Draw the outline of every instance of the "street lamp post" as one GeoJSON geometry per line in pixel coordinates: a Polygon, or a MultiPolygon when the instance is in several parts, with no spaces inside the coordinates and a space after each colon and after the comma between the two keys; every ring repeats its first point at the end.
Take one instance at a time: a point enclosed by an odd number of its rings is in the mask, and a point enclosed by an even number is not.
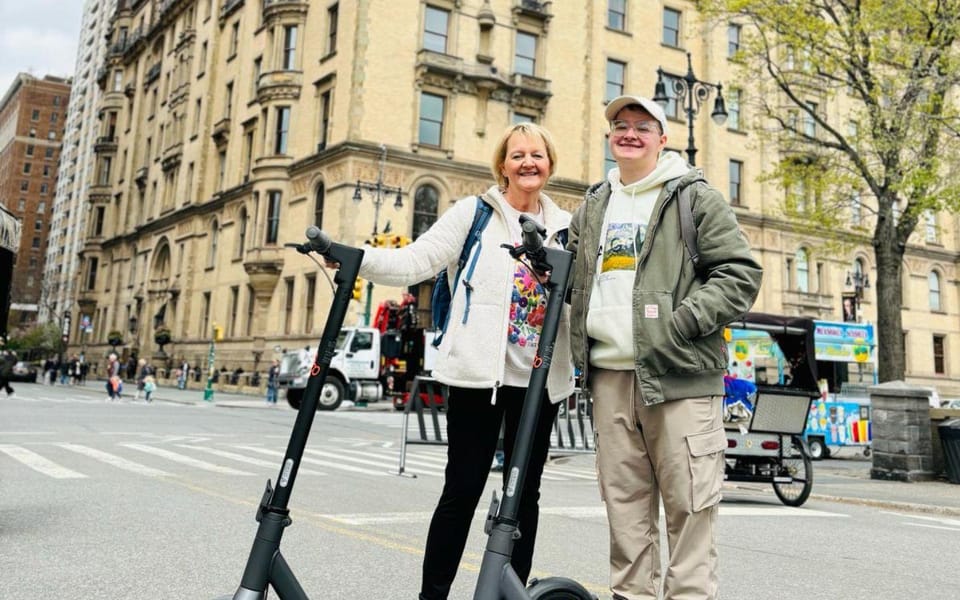
{"type": "MultiPolygon", "coordinates": [[[[846,277],[845,286],[849,288],[853,287],[854,291],[852,300],[854,303],[855,310],[852,320],[858,322],[861,320],[861,302],[864,296],[864,290],[870,288],[869,275],[861,271],[858,266],[852,273],[848,272],[846,277]]],[[[847,321],[847,315],[844,313],[844,320],[847,321]]]]}
{"type": "MultiPolygon", "coordinates": [[[[373,192],[374,217],[372,234],[374,238],[379,234],[378,226],[380,206],[385,202],[385,196],[389,194],[396,194],[393,208],[398,209],[403,207],[402,197],[403,193],[402,189],[398,187],[386,186],[383,181],[387,151],[386,145],[380,144],[381,152],[379,164],[378,177],[376,182],[368,182],[357,179],[352,201],[358,204],[362,201],[362,191],[373,192]]],[[[364,315],[365,325],[370,325],[373,283],[368,280],[367,285],[364,315]]],[[[386,227],[383,233],[390,233],[386,227]]]]}
{"type": "MultiPolygon", "coordinates": [[[[711,118],[718,125],[722,125],[726,121],[728,114],[725,108],[725,103],[722,93],[722,84],[703,81],[698,79],[693,73],[692,66],[691,53],[687,52],[688,71],[682,78],[672,78],[671,84],[677,101],[684,107],[688,129],[688,145],[686,151],[690,165],[694,166],[697,149],[695,145],[694,134],[694,119],[699,112],[702,103],[706,101],[715,89],[717,94],[711,118]]],[[[653,101],[666,108],[671,98],[667,94],[663,68],[658,67],[657,72],[658,76],[653,101]]]]}

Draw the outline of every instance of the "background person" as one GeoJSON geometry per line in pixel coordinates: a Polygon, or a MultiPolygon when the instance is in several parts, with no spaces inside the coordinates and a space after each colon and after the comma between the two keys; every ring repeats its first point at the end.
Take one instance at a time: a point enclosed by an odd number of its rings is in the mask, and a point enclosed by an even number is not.
{"type": "MultiPolygon", "coordinates": [[[[526,214],[547,228],[549,246],[558,247],[557,232],[567,228],[570,216],[542,192],[557,163],[554,147],[547,131],[535,124],[523,123],[507,128],[497,145],[491,170],[498,182],[480,196],[494,210],[470,256],[479,253],[469,286],[460,280],[451,299],[449,324],[439,348],[433,376],[450,387],[447,407],[448,459],[443,490],[430,524],[425,550],[420,600],[441,600],[447,598],[463,552],[474,513],[488,477],[502,421],[504,425],[504,448],[508,465],[511,458],[521,410],[540,333],[547,297],[533,274],[499,245],[521,243],[520,214],[526,214]]],[[[401,287],[430,279],[447,267],[452,276],[478,207],[475,196],[456,201],[416,242],[399,249],[366,248],[359,276],[377,283],[401,287]]],[[[519,511],[519,528],[522,534],[513,551],[512,564],[519,577],[526,582],[531,566],[539,514],[539,485],[549,446],[549,437],[559,401],[573,393],[573,373],[569,355],[567,318],[561,324],[533,447],[519,511]]]]}
{"type": "Polygon", "coordinates": [[[762,273],[739,229],[735,215],[720,193],[702,182],[693,184],[690,195],[701,260],[699,271],[691,265],[681,234],[676,195],[665,192],[669,181],[682,186],[700,177],[677,153],[665,152],[667,119],[661,107],[645,97],[621,96],[609,102],[604,113],[610,124],[609,148],[617,164],[603,182],[590,187],[572,219],[568,249],[576,252],[571,297],[571,329],[574,359],[594,397],[598,479],[609,522],[611,591],[620,600],[657,600],[661,585],[659,506],[663,502],[669,548],[663,583],[663,600],[715,600],[718,596],[716,522],[727,442],[722,423],[723,378],[727,363],[722,327],[751,308],[758,292],[762,273]]]}
{"type": "Polygon", "coordinates": [[[277,395],[279,371],[279,360],[274,359],[268,371],[266,390],[267,394],[266,398],[266,402],[270,404],[276,404],[277,400],[277,395]]]}

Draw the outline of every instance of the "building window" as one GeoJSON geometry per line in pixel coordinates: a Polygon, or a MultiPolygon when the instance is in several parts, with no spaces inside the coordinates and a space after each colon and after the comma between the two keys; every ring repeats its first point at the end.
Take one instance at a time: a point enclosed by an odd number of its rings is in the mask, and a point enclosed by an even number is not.
{"type": "Polygon", "coordinates": [[[742,189],[742,184],[743,162],[736,160],[729,160],[729,200],[732,205],[740,205],[742,201],[741,193],[742,189]]]}
{"type": "Polygon", "coordinates": [[[807,101],[806,104],[808,110],[804,112],[804,134],[808,137],[816,137],[816,123],[813,115],[817,113],[818,105],[819,104],[807,101]]]}
{"type": "Polygon", "coordinates": [[[291,277],[285,279],[285,295],[284,318],[284,334],[290,334],[292,330],[293,307],[294,295],[294,279],[291,277]]]}
{"type": "Polygon", "coordinates": [[[45,201],[40,201],[38,204],[37,209],[37,213],[41,214],[45,212],[45,201]]]}
{"type": "Polygon", "coordinates": [[[21,180],[20,190],[23,192],[28,192],[29,190],[29,181],[27,180],[21,180]]]}
{"type": "Polygon", "coordinates": [[[419,130],[418,139],[420,144],[439,147],[441,145],[445,98],[440,96],[424,92],[421,95],[419,119],[419,130]]]}
{"type": "Polygon", "coordinates": [[[727,92],[727,102],[726,107],[728,112],[727,127],[732,130],[738,131],[742,129],[741,122],[741,104],[742,90],[733,88],[727,92]]]}
{"type": "Polygon", "coordinates": [[[46,195],[48,192],[49,187],[47,183],[41,183],[39,193],[42,195],[46,195]]]}
{"type": "Polygon", "coordinates": [[[935,271],[931,271],[928,275],[929,301],[929,307],[931,311],[939,312],[943,311],[941,297],[941,283],[939,274],[935,271]]]}
{"type": "Polygon", "coordinates": [[[229,49],[228,58],[232,58],[236,55],[238,50],[239,34],[239,21],[237,21],[232,24],[230,41],[230,45],[229,49]]]}
{"type": "Polygon", "coordinates": [[[314,323],[315,296],[316,294],[316,275],[306,275],[306,282],[307,287],[306,296],[304,333],[308,334],[313,333],[314,323]]]}
{"type": "Polygon", "coordinates": [[[22,169],[23,174],[30,174],[32,169],[32,164],[28,162],[25,162],[23,166],[23,171],[22,169]]]}
{"type": "Polygon", "coordinates": [[[328,29],[327,52],[329,55],[337,50],[338,20],[339,13],[338,4],[333,4],[328,10],[328,29]]]}
{"type": "Polygon", "coordinates": [[[537,37],[534,35],[526,32],[518,31],[516,35],[516,47],[514,61],[514,72],[525,75],[534,76],[536,71],[536,63],[537,37]]]}
{"type": "Polygon", "coordinates": [[[860,226],[862,223],[862,213],[863,209],[859,190],[851,193],[850,200],[851,225],[856,226],[860,226]]]}
{"type": "Polygon", "coordinates": [[[288,105],[276,108],[276,126],[274,150],[274,154],[285,154],[287,151],[291,109],[288,105]]]}
{"type": "Polygon", "coordinates": [[[735,58],[740,49],[741,43],[742,26],[735,24],[729,24],[727,30],[727,57],[732,59],[735,58]]]}
{"type": "Polygon", "coordinates": [[[608,140],[605,137],[603,141],[604,151],[604,173],[608,173],[612,168],[617,167],[616,161],[612,154],[608,140]]]}
{"type": "Polygon", "coordinates": [[[620,31],[626,31],[626,0],[608,0],[607,20],[607,27],[620,31]]]}
{"type": "Polygon", "coordinates": [[[34,155],[35,146],[31,144],[27,146],[25,152],[26,156],[31,157],[35,156],[34,155]]]}
{"type": "Polygon", "coordinates": [[[268,244],[276,244],[278,238],[281,203],[282,196],[280,191],[273,190],[268,192],[267,225],[265,242],[268,244]]]}
{"type": "Polygon", "coordinates": [[[514,125],[521,123],[536,123],[536,119],[534,116],[518,112],[513,112],[511,116],[511,124],[514,125]]]}
{"type": "Polygon", "coordinates": [[[34,109],[33,111],[32,109],[31,120],[34,121],[38,121],[40,118],[40,110],[38,109],[34,109]]]}
{"type": "Polygon", "coordinates": [[[209,326],[209,322],[211,306],[211,292],[204,292],[202,296],[201,324],[200,331],[200,337],[203,338],[210,334],[209,326]]]}
{"type": "Polygon", "coordinates": [[[933,335],[933,355],[934,369],[935,373],[940,375],[945,374],[945,336],[939,335],[933,335]]]}
{"type": "Polygon", "coordinates": [[[323,222],[323,215],[325,199],[325,187],[322,182],[317,185],[315,196],[314,213],[313,224],[322,230],[323,222]]]}
{"type": "Polygon", "coordinates": [[[620,61],[608,59],[606,69],[606,81],[605,98],[608,102],[623,94],[626,64],[620,61]]]}
{"type": "Polygon", "coordinates": [[[239,286],[230,286],[230,313],[227,336],[234,337],[236,330],[236,325],[239,297],[239,286]]]}
{"type": "Polygon", "coordinates": [[[664,8],[663,15],[662,43],[668,46],[680,48],[680,22],[681,12],[670,8],[664,8]]]}
{"type": "Polygon", "coordinates": [[[36,219],[35,222],[35,231],[40,232],[38,231],[42,231],[43,227],[43,220],[41,219],[36,219]]]}
{"type": "Polygon", "coordinates": [[[234,84],[231,80],[231,82],[227,83],[225,87],[225,101],[224,118],[230,118],[232,114],[233,93],[234,89],[234,84]]]}
{"type": "Polygon", "coordinates": [[[243,207],[240,212],[239,219],[239,226],[237,244],[236,255],[238,258],[242,258],[246,245],[246,241],[248,222],[249,220],[247,211],[245,207],[243,207]]]}
{"type": "Polygon", "coordinates": [[[437,219],[439,206],[439,194],[437,189],[433,185],[427,184],[421,186],[416,190],[414,198],[413,237],[414,240],[427,231],[437,219]]]}
{"type": "MultiPolygon", "coordinates": [[[[36,236],[32,238],[32,248],[35,249],[39,249],[40,247],[40,238],[36,236]]],[[[93,288],[88,288],[91,289],[93,288]]]]}
{"type": "Polygon", "coordinates": [[[218,222],[215,218],[211,224],[210,235],[210,239],[208,247],[208,252],[206,266],[209,269],[214,267],[217,256],[218,246],[219,226],[218,222]]]}
{"type": "Polygon", "coordinates": [[[320,95],[320,115],[318,151],[326,148],[328,137],[328,132],[331,108],[331,91],[327,90],[320,95]]]}
{"type": "Polygon", "coordinates": [[[252,332],[252,327],[255,305],[255,295],[253,287],[247,284],[247,308],[245,328],[245,335],[250,336],[252,332]]]}
{"type": "Polygon", "coordinates": [[[446,53],[447,49],[448,26],[449,22],[449,12],[429,5],[425,8],[425,18],[423,38],[423,48],[429,50],[440,53],[446,53]]]}
{"type": "MultiPolygon", "coordinates": [[[[98,266],[98,257],[90,257],[88,263],[88,270],[87,275],[86,290],[94,290],[96,285],[98,266]]],[[[39,247],[39,243],[34,243],[34,247],[39,247]]],[[[36,242],[40,241],[37,237],[33,239],[36,242]]]]}
{"type": "Polygon", "coordinates": [[[802,293],[809,293],[809,257],[806,249],[801,248],[797,250],[795,257],[796,261],[796,290],[802,293]]]}
{"type": "Polygon", "coordinates": [[[226,165],[226,159],[227,155],[225,150],[218,152],[218,159],[217,190],[219,191],[223,190],[225,185],[226,165]]]}
{"type": "Polygon", "coordinates": [[[284,44],[282,61],[282,68],[285,70],[294,70],[296,66],[296,54],[298,30],[298,26],[294,25],[289,25],[284,27],[284,44]]]}
{"type": "Polygon", "coordinates": [[[937,232],[936,215],[934,211],[930,209],[924,210],[924,217],[925,239],[927,243],[937,243],[937,232]]]}
{"type": "Polygon", "coordinates": [[[54,155],[54,148],[52,147],[46,147],[45,150],[44,154],[46,159],[52,159],[54,155]]]}

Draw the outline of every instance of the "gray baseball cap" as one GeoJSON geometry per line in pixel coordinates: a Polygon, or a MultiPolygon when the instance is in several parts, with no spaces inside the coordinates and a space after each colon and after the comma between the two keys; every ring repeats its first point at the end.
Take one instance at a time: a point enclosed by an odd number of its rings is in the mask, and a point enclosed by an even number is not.
{"type": "Polygon", "coordinates": [[[662,132],[666,135],[667,129],[667,121],[665,113],[662,107],[658,104],[647,98],[633,95],[622,95],[611,100],[607,105],[605,111],[605,116],[608,122],[614,120],[617,114],[625,107],[631,105],[639,105],[655,119],[657,120],[661,127],[662,132]]]}

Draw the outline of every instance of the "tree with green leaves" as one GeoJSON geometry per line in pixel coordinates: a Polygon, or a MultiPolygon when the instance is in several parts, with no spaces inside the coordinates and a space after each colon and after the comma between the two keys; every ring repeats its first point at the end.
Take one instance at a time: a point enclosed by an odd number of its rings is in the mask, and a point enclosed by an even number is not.
{"type": "Polygon", "coordinates": [[[812,190],[820,205],[796,201],[796,194],[785,194],[785,215],[821,228],[841,223],[837,217],[849,214],[851,201],[873,214],[868,227],[847,230],[847,238],[872,243],[876,268],[878,364],[879,381],[901,380],[905,373],[905,351],[901,319],[903,258],[918,223],[942,210],[956,212],[960,204],[960,182],[957,177],[960,154],[960,122],[957,109],[960,57],[957,38],[960,31],[960,0],[697,0],[697,7],[710,23],[724,27],[738,25],[743,33],[735,58],[742,66],[743,87],[761,122],[752,131],[776,144],[780,156],[771,172],[788,192],[802,186],[808,198],[812,190]]]}

